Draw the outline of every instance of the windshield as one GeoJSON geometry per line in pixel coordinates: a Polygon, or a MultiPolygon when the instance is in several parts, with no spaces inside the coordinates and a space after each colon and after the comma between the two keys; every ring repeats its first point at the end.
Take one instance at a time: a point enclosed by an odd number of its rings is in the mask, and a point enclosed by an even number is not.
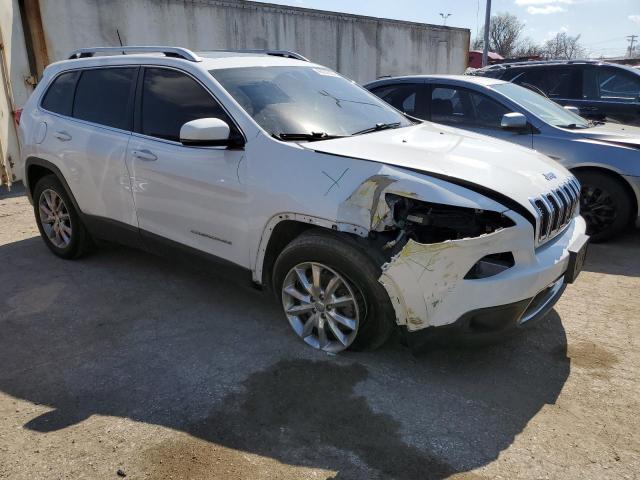
{"type": "Polygon", "coordinates": [[[569,111],[543,96],[521,86],[509,83],[493,85],[491,88],[500,93],[527,110],[547,123],[556,127],[573,128],[589,128],[587,120],[569,111]]]}
{"type": "Polygon", "coordinates": [[[274,66],[270,67],[247,67],[211,70],[211,74],[264,130],[281,139],[313,139],[318,140],[339,136],[345,136],[388,128],[393,128],[412,125],[410,120],[369,92],[331,70],[321,67],[307,67],[274,66]]]}

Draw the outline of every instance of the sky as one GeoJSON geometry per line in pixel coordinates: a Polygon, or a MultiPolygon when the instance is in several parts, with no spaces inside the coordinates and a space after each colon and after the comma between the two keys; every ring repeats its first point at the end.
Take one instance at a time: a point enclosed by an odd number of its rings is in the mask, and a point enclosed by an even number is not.
{"type": "MultiPolygon", "coordinates": [[[[592,57],[625,55],[629,44],[626,37],[633,34],[640,35],[640,0],[492,0],[492,14],[507,12],[514,14],[526,24],[524,34],[540,44],[560,31],[566,31],[570,36],[581,34],[581,42],[592,57]]],[[[272,3],[327,10],[379,17],[435,24],[442,24],[440,13],[452,15],[447,18],[447,25],[471,29],[471,37],[475,38],[477,31],[484,23],[485,0],[281,0],[268,0],[272,3]]]]}

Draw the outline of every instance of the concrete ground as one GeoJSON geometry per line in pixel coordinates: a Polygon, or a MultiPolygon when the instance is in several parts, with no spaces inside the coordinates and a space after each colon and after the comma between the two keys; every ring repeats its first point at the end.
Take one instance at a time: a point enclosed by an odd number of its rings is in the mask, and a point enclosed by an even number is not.
{"type": "Polygon", "coordinates": [[[50,254],[38,236],[31,209],[24,195],[2,195],[0,204],[0,479],[118,479],[118,471],[131,479],[287,479],[564,478],[639,478],[640,466],[640,231],[612,243],[592,246],[585,271],[549,315],[520,336],[498,346],[477,350],[436,350],[414,356],[396,341],[375,352],[331,356],[311,350],[293,335],[277,305],[264,293],[254,290],[235,271],[198,269],[124,248],[104,249],[78,261],[63,261],[50,254]]]}

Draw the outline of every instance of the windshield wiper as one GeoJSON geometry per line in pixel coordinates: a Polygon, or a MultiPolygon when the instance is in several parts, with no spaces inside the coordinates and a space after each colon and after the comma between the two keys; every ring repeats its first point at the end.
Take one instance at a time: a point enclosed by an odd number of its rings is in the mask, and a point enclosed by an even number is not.
{"type": "Polygon", "coordinates": [[[394,122],[392,123],[378,123],[374,126],[354,133],[351,135],[357,135],[370,133],[387,129],[397,128],[401,126],[401,122],[394,122]]]}
{"type": "Polygon", "coordinates": [[[312,132],[310,133],[275,133],[271,135],[275,138],[284,141],[316,141],[332,139],[339,138],[343,138],[346,136],[340,135],[332,135],[325,132],[312,132]]]}

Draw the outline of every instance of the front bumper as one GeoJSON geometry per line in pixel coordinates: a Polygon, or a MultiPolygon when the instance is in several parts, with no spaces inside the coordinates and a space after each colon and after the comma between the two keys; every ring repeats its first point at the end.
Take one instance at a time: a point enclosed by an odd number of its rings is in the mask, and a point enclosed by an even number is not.
{"type": "Polygon", "coordinates": [[[407,344],[415,351],[427,345],[471,345],[476,346],[494,343],[517,332],[536,320],[545,316],[553,307],[562,295],[566,287],[564,276],[560,278],[545,288],[534,297],[509,304],[492,307],[483,308],[468,312],[453,323],[445,326],[428,328],[414,332],[407,336],[407,344]]]}
{"type": "Polygon", "coordinates": [[[380,281],[388,292],[396,314],[396,321],[410,333],[434,327],[457,325],[468,333],[481,333],[476,326],[481,322],[477,318],[490,316],[507,318],[502,326],[499,319],[493,329],[495,334],[512,329],[505,327],[521,324],[543,315],[558,299],[564,289],[563,275],[567,269],[570,255],[569,248],[584,235],[586,227],[583,217],[575,217],[562,233],[546,244],[536,249],[533,244],[534,235],[533,228],[529,222],[516,213],[507,212],[517,225],[478,237],[449,241],[437,244],[419,244],[410,240],[401,252],[384,265],[380,281]],[[463,278],[476,262],[485,256],[502,252],[512,252],[515,262],[512,267],[494,276],[478,279],[463,278]],[[542,310],[534,308],[539,295],[553,286],[555,289],[542,310]],[[539,311],[529,312],[529,307],[539,311]]]}

